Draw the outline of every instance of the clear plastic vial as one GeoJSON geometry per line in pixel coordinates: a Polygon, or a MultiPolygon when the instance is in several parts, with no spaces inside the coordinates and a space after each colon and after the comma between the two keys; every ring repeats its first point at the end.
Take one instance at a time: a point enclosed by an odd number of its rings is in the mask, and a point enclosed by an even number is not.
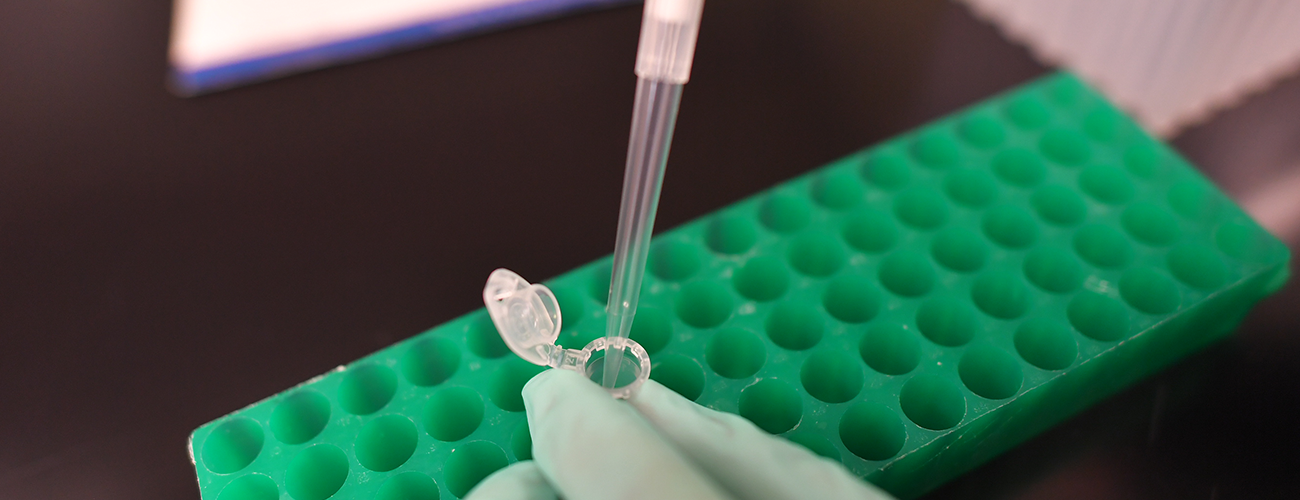
{"type": "Polygon", "coordinates": [[[605,387],[615,398],[626,399],[632,396],[649,377],[650,369],[649,355],[637,342],[625,337],[602,337],[592,341],[582,349],[566,349],[556,344],[562,323],[561,312],[554,294],[544,285],[529,283],[517,274],[505,269],[497,269],[490,275],[483,292],[484,303],[493,322],[505,343],[516,355],[533,364],[578,372],[595,382],[604,376],[607,354],[619,356],[619,370],[615,387],[605,387]]]}

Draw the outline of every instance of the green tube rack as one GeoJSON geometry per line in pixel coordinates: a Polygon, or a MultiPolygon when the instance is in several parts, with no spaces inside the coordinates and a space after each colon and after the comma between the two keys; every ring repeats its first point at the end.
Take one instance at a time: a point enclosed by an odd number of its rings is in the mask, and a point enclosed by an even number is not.
{"type": "MultiPolygon", "coordinates": [[[[1072,75],[1059,72],[809,173],[656,237],[633,336],[652,355],[652,378],[705,406],[741,415],[763,428],[844,464],[850,471],[903,498],[916,497],[1141,378],[1231,332],[1255,302],[1280,288],[1288,276],[1289,252],[1176,153],[1152,137],[1072,75]]],[[[462,498],[483,476],[532,455],[520,389],[541,368],[522,361],[507,350],[481,309],[202,426],[193,432],[189,444],[203,498],[208,500],[341,499],[422,500],[462,498]]],[[[575,348],[602,334],[610,265],[608,257],[548,281],[565,315],[560,344],[575,348]]]]}

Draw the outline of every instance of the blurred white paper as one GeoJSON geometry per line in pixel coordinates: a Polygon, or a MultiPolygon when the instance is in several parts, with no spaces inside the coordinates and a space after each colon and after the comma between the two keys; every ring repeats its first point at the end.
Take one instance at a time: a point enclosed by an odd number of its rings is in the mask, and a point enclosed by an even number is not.
{"type": "Polygon", "coordinates": [[[523,22],[558,16],[581,9],[631,3],[637,0],[175,0],[170,53],[172,87],[178,94],[191,95],[373,56],[523,22]]]}

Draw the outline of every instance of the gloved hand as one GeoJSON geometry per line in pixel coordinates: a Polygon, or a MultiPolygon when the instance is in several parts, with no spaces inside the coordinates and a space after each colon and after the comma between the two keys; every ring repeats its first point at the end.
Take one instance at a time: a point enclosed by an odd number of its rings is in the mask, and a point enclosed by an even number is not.
{"type": "Polygon", "coordinates": [[[600,386],[569,370],[546,370],[525,385],[523,392],[533,444],[534,461],[523,461],[492,474],[467,495],[466,500],[556,500],[671,499],[743,500],[776,499],[890,499],[890,495],[852,476],[842,465],[814,454],[800,446],[767,434],[742,417],[701,407],[652,380],[646,382],[638,394],[625,402],[612,399],[600,386]]]}

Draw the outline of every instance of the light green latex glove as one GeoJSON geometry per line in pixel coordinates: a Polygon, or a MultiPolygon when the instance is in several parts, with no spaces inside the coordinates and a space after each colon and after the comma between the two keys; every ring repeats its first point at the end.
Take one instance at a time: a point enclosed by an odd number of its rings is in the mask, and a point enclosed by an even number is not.
{"type": "Polygon", "coordinates": [[[890,495],[852,476],[846,469],[795,444],[770,435],[739,416],[710,410],[687,400],[653,380],[646,382],[637,395],[625,402],[612,399],[602,388],[573,371],[549,370],[534,377],[523,390],[535,460],[516,463],[487,477],[464,500],[552,500],[561,496],[567,500],[648,499],[729,499],[733,500],[838,499],[890,499],[890,495]]]}

